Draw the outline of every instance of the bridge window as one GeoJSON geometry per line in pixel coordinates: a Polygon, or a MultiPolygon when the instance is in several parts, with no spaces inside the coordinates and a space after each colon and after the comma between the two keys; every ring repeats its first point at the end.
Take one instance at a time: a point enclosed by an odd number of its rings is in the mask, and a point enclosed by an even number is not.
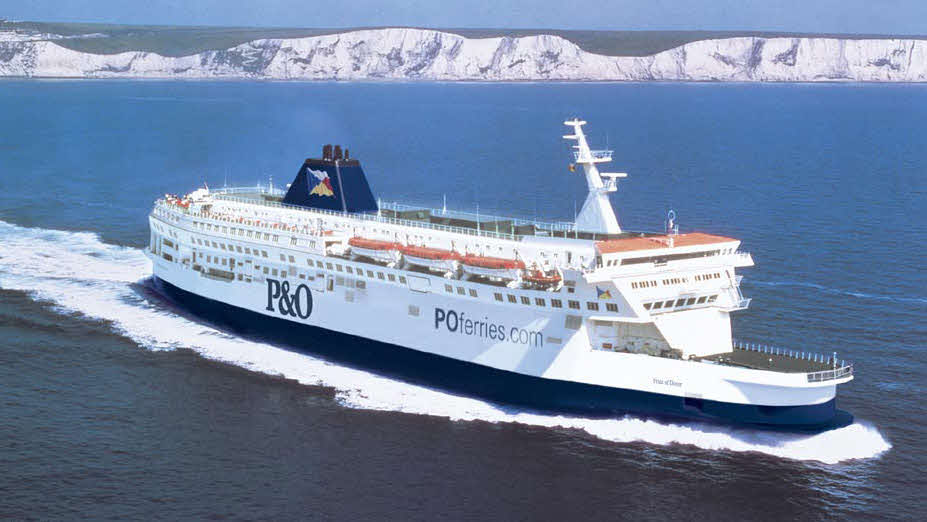
{"type": "Polygon", "coordinates": [[[551,299],[551,306],[555,308],[562,308],[562,304],[561,300],[557,299],[551,299]]]}
{"type": "Polygon", "coordinates": [[[537,305],[542,307],[546,306],[545,300],[542,298],[535,298],[535,301],[537,305]]]}
{"type": "Polygon", "coordinates": [[[606,303],[606,307],[607,311],[617,313],[618,309],[617,304],[613,303],[606,303]]]}
{"type": "Polygon", "coordinates": [[[529,298],[525,296],[520,296],[521,303],[524,305],[530,305],[530,303],[531,303],[529,298]]]}
{"type": "Polygon", "coordinates": [[[494,293],[494,297],[496,301],[500,301],[501,302],[503,300],[502,295],[501,293],[494,293]]]}
{"type": "Polygon", "coordinates": [[[574,309],[580,309],[580,306],[578,301],[573,300],[569,300],[568,303],[569,308],[574,309]]]}
{"type": "Polygon", "coordinates": [[[594,302],[587,302],[587,309],[593,311],[598,311],[599,309],[598,303],[594,302]]]}
{"type": "Polygon", "coordinates": [[[507,294],[507,298],[510,303],[516,303],[517,301],[515,296],[511,294],[507,294]]]}
{"type": "Polygon", "coordinates": [[[472,297],[477,298],[478,296],[477,292],[476,290],[471,288],[470,290],[469,288],[469,295],[472,297]]]}

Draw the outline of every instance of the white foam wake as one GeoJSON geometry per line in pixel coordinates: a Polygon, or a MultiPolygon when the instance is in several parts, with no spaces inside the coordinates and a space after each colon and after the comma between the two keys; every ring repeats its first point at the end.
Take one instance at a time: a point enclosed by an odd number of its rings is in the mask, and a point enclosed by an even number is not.
{"type": "Polygon", "coordinates": [[[279,375],[307,384],[335,387],[339,402],[347,407],[433,415],[460,421],[480,420],[582,430],[600,439],[617,442],[641,441],[656,444],[687,444],[710,450],[753,451],[791,459],[831,463],[876,457],[891,447],[877,429],[860,423],[816,435],[799,435],[724,428],[699,424],[675,424],[627,417],[618,419],[594,419],[515,411],[480,400],[455,395],[386,378],[266,344],[244,340],[180,316],[138,294],[132,284],[150,276],[150,264],[139,249],[104,244],[96,235],[21,227],[0,221],[0,288],[26,291],[37,299],[51,303],[58,310],[80,313],[88,317],[108,321],[112,328],[149,349],[191,348],[205,357],[273,375],[279,375]]]}

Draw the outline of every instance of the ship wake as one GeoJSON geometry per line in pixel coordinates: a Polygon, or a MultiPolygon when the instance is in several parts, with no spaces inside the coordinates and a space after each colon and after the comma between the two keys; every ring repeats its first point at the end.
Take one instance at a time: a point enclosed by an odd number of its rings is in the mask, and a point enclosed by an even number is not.
{"type": "Polygon", "coordinates": [[[304,384],[334,387],[339,404],[352,408],[390,411],[445,417],[454,421],[478,421],[519,424],[582,431],[600,439],[617,443],[642,442],[660,445],[681,444],[717,451],[758,452],[787,459],[833,463],[876,457],[892,447],[876,428],[860,422],[838,429],[814,435],[787,434],[746,429],[733,429],[695,423],[670,423],[636,418],[596,419],[524,411],[395,380],[268,344],[239,338],[179,314],[144,289],[152,267],[141,250],[104,243],[96,234],[23,227],[0,221],[0,233],[4,247],[0,254],[0,289],[23,291],[61,313],[74,313],[99,321],[148,350],[192,349],[202,356],[270,375],[278,375],[304,384]]]}

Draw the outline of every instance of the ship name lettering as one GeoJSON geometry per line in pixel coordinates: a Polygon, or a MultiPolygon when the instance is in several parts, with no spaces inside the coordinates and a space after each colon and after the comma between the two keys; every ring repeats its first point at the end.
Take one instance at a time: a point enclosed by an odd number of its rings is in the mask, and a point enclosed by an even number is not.
{"type": "Polygon", "coordinates": [[[286,281],[282,282],[278,280],[267,278],[267,301],[266,310],[303,319],[307,319],[312,314],[313,302],[311,291],[307,285],[303,284],[299,284],[291,294],[290,282],[286,281]]]}

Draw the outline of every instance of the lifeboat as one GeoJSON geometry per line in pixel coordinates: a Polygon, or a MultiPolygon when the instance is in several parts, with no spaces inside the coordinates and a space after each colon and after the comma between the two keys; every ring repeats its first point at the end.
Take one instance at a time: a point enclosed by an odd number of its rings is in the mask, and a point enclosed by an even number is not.
{"type": "Polygon", "coordinates": [[[470,275],[505,280],[513,280],[518,279],[526,265],[521,260],[472,255],[466,255],[461,258],[461,267],[464,272],[470,275]]]}
{"type": "Polygon", "coordinates": [[[456,272],[461,258],[460,254],[451,250],[446,250],[412,245],[401,247],[401,252],[406,263],[438,272],[456,272]]]}
{"type": "Polygon", "coordinates": [[[370,239],[355,236],[349,239],[348,243],[352,257],[364,257],[382,263],[396,263],[401,259],[401,255],[400,251],[401,245],[395,242],[370,239]]]}
{"type": "Polygon", "coordinates": [[[536,287],[547,288],[553,287],[559,284],[562,280],[561,275],[556,271],[546,273],[540,270],[530,270],[522,275],[522,280],[526,283],[536,287]]]}

